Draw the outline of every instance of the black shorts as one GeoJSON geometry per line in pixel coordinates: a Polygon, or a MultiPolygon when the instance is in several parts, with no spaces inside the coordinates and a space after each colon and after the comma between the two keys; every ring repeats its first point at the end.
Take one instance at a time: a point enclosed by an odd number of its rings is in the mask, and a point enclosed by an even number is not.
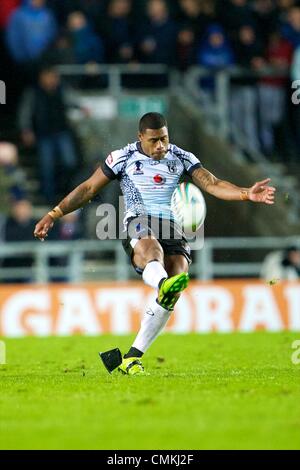
{"type": "Polygon", "coordinates": [[[155,237],[161,246],[165,255],[183,255],[190,265],[192,261],[191,256],[191,250],[184,234],[181,229],[173,220],[169,221],[155,217],[148,216],[130,217],[127,222],[127,237],[121,241],[125,251],[130,258],[133,266],[138,274],[142,274],[143,270],[135,265],[132,260],[134,247],[138,240],[149,237],[155,237]]]}

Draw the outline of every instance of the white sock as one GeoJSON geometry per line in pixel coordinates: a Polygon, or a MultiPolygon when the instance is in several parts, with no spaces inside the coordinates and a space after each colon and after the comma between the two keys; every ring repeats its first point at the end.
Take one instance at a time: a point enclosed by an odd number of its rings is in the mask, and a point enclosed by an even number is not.
{"type": "Polygon", "coordinates": [[[146,266],[143,272],[142,276],[145,283],[150,286],[157,289],[161,280],[161,279],[169,277],[168,276],[168,275],[161,263],[157,261],[150,261],[146,266]]]}
{"type": "Polygon", "coordinates": [[[135,340],[132,346],[144,353],[145,353],[152,343],[163,329],[165,326],[172,312],[161,307],[155,300],[146,311],[142,320],[141,327],[135,340]]]}

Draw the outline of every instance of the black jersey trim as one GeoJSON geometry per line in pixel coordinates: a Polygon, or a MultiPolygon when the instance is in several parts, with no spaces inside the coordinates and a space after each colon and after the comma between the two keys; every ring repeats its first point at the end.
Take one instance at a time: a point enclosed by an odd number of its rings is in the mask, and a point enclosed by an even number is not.
{"type": "Polygon", "coordinates": [[[106,177],[112,180],[116,179],[117,177],[117,176],[106,163],[107,162],[103,162],[101,166],[101,168],[106,177]]]}
{"type": "MultiPolygon", "coordinates": [[[[193,162],[188,158],[187,154],[176,151],[173,151],[173,154],[176,155],[177,158],[179,158],[179,160],[188,162],[191,165],[193,165],[193,162]]],[[[201,165],[200,161],[199,162],[201,165]]],[[[184,163],[183,164],[185,167],[184,163]]]]}
{"type": "Polygon", "coordinates": [[[192,174],[196,169],[204,167],[203,166],[200,162],[195,164],[188,170],[186,170],[189,175],[192,176],[192,174]]]}

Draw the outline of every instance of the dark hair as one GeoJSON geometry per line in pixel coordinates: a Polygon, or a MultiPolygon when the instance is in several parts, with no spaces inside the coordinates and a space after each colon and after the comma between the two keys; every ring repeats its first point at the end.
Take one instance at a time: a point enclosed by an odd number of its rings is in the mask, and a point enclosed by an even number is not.
{"type": "Polygon", "coordinates": [[[146,114],[140,119],[139,126],[139,131],[140,133],[144,133],[147,129],[161,129],[161,128],[166,126],[167,128],[167,122],[165,118],[162,114],[154,112],[151,112],[146,114]]]}
{"type": "Polygon", "coordinates": [[[285,249],[285,252],[287,255],[291,253],[292,252],[299,251],[299,248],[297,246],[293,245],[289,246],[285,249]]]}

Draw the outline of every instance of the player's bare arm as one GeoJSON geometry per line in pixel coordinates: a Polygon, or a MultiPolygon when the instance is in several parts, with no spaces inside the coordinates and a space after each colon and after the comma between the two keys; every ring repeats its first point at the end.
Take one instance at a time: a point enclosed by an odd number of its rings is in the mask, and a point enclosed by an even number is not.
{"type": "Polygon", "coordinates": [[[220,199],[232,201],[246,200],[263,203],[270,205],[274,204],[275,194],[276,189],[268,184],[272,181],[269,178],[259,182],[255,183],[252,187],[248,188],[239,187],[227,181],[221,180],[216,177],[206,169],[202,167],[197,169],[192,173],[192,177],[194,184],[204,191],[220,199]]]}
{"type": "Polygon", "coordinates": [[[48,231],[53,227],[55,220],[82,207],[95,197],[98,192],[112,180],[106,177],[101,168],[98,168],[90,178],[78,186],[70,193],[51,211],[42,218],[37,224],[34,231],[34,236],[43,241],[47,235],[48,231]]]}

